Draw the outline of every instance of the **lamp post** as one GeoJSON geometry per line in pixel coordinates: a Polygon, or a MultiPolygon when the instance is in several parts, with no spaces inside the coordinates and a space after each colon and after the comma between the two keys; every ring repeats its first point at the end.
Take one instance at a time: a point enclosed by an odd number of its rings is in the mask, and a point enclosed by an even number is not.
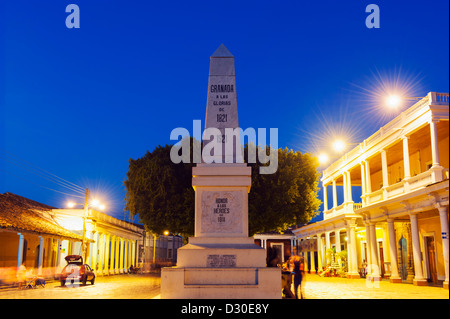
{"type": "Polygon", "coordinates": [[[89,208],[91,207],[95,207],[101,210],[102,210],[106,207],[105,206],[95,199],[90,202],[89,200],[90,196],[90,192],[88,188],[86,188],[85,196],[85,200],[84,204],[78,203],[70,202],[66,205],[70,208],[73,208],[78,205],[83,205],[83,224],[82,245],[82,249],[81,254],[83,258],[84,261],[86,261],[87,246],[86,233],[86,220],[89,215],[89,208]]]}

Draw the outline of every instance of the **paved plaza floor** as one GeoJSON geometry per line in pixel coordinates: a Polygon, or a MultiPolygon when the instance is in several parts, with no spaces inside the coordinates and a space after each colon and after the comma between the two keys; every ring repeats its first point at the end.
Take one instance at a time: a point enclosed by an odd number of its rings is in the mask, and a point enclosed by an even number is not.
{"type": "Polygon", "coordinates": [[[151,299],[160,294],[160,278],[159,274],[127,275],[103,276],[97,277],[93,286],[89,282],[86,286],[80,285],[68,285],[61,287],[60,282],[56,281],[48,282],[44,288],[39,287],[34,289],[24,289],[12,288],[0,289],[0,300],[3,299],[151,299]]]}
{"type": "MultiPolygon", "coordinates": [[[[99,277],[94,285],[88,285],[73,289],[74,288],[61,287],[58,281],[49,283],[43,288],[20,290],[16,289],[0,289],[0,299],[98,299],[160,299],[160,274],[147,274],[145,275],[124,275],[99,277]]],[[[304,299],[422,299],[449,299],[449,291],[440,287],[425,286],[420,287],[405,283],[392,284],[387,280],[382,280],[378,285],[374,285],[363,279],[351,279],[332,277],[321,277],[317,275],[307,274],[302,282],[304,299]]]]}
{"type": "Polygon", "coordinates": [[[391,283],[387,280],[382,280],[378,285],[367,281],[364,279],[350,279],[334,277],[321,277],[317,275],[307,274],[302,284],[303,288],[303,292],[305,299],[449,299],[449,291],[441,287],[423,286],[416,286],[406,283],[391,283]]]}

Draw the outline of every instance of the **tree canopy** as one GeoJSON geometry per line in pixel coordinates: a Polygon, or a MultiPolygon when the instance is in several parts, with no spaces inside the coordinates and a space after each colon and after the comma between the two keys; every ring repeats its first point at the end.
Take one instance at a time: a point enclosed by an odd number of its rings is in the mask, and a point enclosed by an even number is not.
{"type": "MultiPolygon", "coordinates": [[[[132,215],[138,215],[149,231],[159,234],[166,230],[176,233],[181,233],[186,238],[194,234],[195,199],[195,193],[192,187],[192,168],[196,163],[183,163],[175,164],[171,161],[170,156],[172,145],[157,146],[151,153],[147,151],[144,156],[135,160],[129,159],[129,169],[124,184],[126,189],[125,208],[132,215]]],[[[249,234],[252,235],[259,232],[282,231],[293,225],[307,222],[317,214],[321,202],[317,197],[319,173],[317,171],[317,159],[309,154],[303,154],[286,149],[278,149],[278,170],[273,174],[260,174],[260,166],[268,164],[248,163],[252,168],[252,184],[249,196],[249,234]]],[[[244,155],[248,154],[247,145],[244,155]]]]}
{"type": "Polygon", "coordinates": [[[252,186],[249,195],[249,233],[252,234],[264,232],[277,231],[282,232],[292,225],[306,223],[318,214],[318,210],[321,203],[317,196],[318,186],[318,182],[320,175],[317,171],[318,164],[317,159],[309,154],[303,154],[299,151],[295,152],[286,148],[284,149],[278,149],[278,170],[273,174],[259,174],[259,167],[266,164],[254,163],[248,163],[252,168],[252,186]]]}

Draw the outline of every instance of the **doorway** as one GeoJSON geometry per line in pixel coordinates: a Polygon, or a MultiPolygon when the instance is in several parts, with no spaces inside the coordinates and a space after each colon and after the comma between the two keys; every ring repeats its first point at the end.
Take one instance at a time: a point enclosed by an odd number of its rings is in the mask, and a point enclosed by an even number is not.
{"type": "Polygon", "coordinates": [[[22,263],[24,263],[25,265],[27,257],[28,243],[26,239],[24,239],[23,253],[22,256],[22,263]]]}
{"type": "Polygon", "coordinates": [[[273,251],[274,259],[275,261],[276,259],[277,264],[282,264],[284,261],[284,245],[281,243],[271,243],[270,245],[273,251]]]}
{"type": "Polygon", "coordinates": [[[35,261],[34,268],[39,268],[39,258],[40,248],[40,244],[38,245],[37,246],[35,250],[35,261]]]}
{"type": "Polygon", "coordinates": [[[407,270],[408,265],[407,250],[407,240],[402,236],[398,243],[398,255],[399,263],[398,261],[399,266],[400,276],[402,280],[406,280],[408,275],[407,270]]]}
{"type": "Polygon", "coordinates": [[[436,262],[435,240],[433,235],[429,236],[425,236],[424,238],[426,250],[426,262],[427,260],[428,277],[427,275],[428,282],[435,283],[439,282],[438,281],[436,262]]]}

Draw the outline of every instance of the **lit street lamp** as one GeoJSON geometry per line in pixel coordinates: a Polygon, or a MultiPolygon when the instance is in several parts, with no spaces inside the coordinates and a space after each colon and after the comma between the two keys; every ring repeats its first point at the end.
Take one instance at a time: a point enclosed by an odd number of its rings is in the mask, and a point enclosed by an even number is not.
{"type": "Polygon", "coordinates": [[[409,100],[412,101],[416,101],[421,99],[424,97],[404,97],[394,94],[387,96],[385,103],[386,101],[386,105],[391,108],[398,108],[404,100],[405,101],[409,100]]]}
{"type": "Polygon", "coordinates": [[[333,143],[333,146],[334,150],[340,153],[345,150],[346,146],[346,143],[342,140],[339,139],[337,140],[333,143]]]}
{"type": "MultiPolygon", "coordinates": [[[[358,143],[347,143],[342,139],[337,139],[332,143],[332,148],[335,152],[339,154],[331,157],[336,157],[340,155],[349,145],[358,145],[358,143]]],[[[322,153],[318,155],[319,164],[323,165],[327,164],[330,160],[330,156],[326,153],[322,153]]]]}
{"type": "Polygon", "coordinates": [[[325,153],[321,153],[318,157],[319,162],[320,164],[324,164],[328,163],[329,159],[329,156],[325,153]]]}

